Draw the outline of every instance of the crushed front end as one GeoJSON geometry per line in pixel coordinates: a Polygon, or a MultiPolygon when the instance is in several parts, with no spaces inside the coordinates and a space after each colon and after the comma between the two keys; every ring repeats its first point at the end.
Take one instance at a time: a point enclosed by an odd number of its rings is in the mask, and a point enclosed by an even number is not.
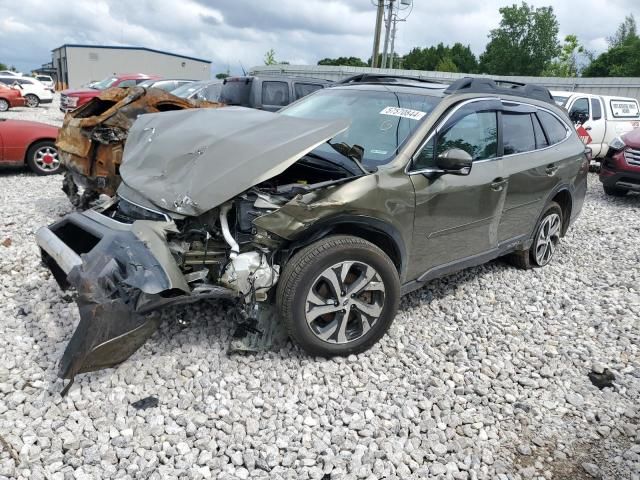
{"type": "Polygon", "coordinates": [[[253,243],[258,234],[249,242],[236,243],[229,229],[229,217],[236,226],[236,206],[226,205],[197,218],[173,219],[164,214],[146,209],[121,198],[81,213],[73,213],[51,226],[41,228],[36,236],[43,260],[63,289],[72,288],[76,290],[80,321],[60,361],[58,375],[71,380],[76,374],[114,366],[128,358],[155,332],[160,320],[158,309],[173,305],[184,304],[206,299],[235,299],[248,320],[257,302],[266,300],[268,290],[278,281],[279,267],[272,262],[273,255],[266,245],[259,246],[253,243]]]}
{"type": "Polygon", "coordinates": [[[287,245],[285,238],[256,225],[255,220],[274,213],[293,200],[314,192],[331,188],[364,173],[355,167],[328,169],[296,162],[319,144],[346,128],[345,121],[315,121],[281,117],[272,113],[229,109],[169,112],[141,117],[131,130],[122,167],[123,181],[116,196],[89,210],[73,213],[38,231],[36,237],[44,262],[63,289],[76,289],[80,321],[61,359],[58,375],[71,380],[77,374],[114,366],[128,358],[153,334],[160,322],[159,308],[210,299],[229,299],[235,302],[239,329],[264,340],[275,339],[274,322],[259,323],[273,314],[272,303],[287,245]]]}

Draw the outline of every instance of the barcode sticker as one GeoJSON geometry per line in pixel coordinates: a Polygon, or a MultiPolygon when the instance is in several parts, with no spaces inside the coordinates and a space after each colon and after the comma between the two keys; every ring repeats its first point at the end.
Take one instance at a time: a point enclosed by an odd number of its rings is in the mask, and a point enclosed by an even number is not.
{"type": "Polygon", "coordinates": [[[426,114],[426,112],[411,109],[396,107],[387,106],[379,113],[381,114],[394,116],[416,120],[421,120],[426,114]]]}

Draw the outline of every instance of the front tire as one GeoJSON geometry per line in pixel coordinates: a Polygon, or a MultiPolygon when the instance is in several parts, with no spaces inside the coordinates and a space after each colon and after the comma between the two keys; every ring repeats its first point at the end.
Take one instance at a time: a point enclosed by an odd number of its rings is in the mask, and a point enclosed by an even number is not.
{"type": "Polygon", "coordinates": [[[367,350],[385,334],[396,315],[400,297],[400,283],[397,269],[391,260],[380,248],[361,238],[347,235],[337,235],[324,238],[306,247],[297,253],[287,262],[277,287],[277,307],[292,340],[309,354],[328,357],[355,354],[367,350]]]}
{"type": "Polygon", "coordinates": [[[539,221],[536,227],[531,247],[527,250],[515,252],[507,257],[510,263],[519,268],[524,269],[538,268],[546,265],[551,261],[562,234],[563,216],[563,212],[559,204],[555,202],[550,202],[539,221]]]}
{"type": "Polygon", "coordinates": [[[30,108],[34,108],[39,106],[40,101],[38,97],[36,95],[32,94],[28,94],[24,96],[25,100],[25,105],[30,108]]]}
{"type": "Polygon", "coordinates": [[[53,141],[46,141],[37,142],[30,147],[27,153],[27,163],[30,169],[37,175],[50,175],[59,173],[61,169],[61,165],[58,152],[53,141]]]}
{"type": "Polygon", "coordinates": [[[0,112],[5,112],[9,110],[10,106],[9,102],[8,101],[4,99],[0,99],[0,112]]]}
{"type": "Polygon", "coordinates": [[[609,196],[620,197],[621,197],[625,196],[628,192],[628,190],[626,189],[610,186],[603,185],[603,189],[605,194],[609,196]]]}

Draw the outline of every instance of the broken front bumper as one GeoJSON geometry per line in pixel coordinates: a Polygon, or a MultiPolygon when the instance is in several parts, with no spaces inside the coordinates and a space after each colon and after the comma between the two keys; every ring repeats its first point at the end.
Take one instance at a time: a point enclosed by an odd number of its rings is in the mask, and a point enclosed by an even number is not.
{"type": "Polygon", "coordinates": [[[39,229],[36,235],[44,263],[49,267],[61,288],[75,287],[80,315],[80,321],[60,361],[58,375],[63,378],[73,379],[76,374],[114,366],[129,358],[153,333],[159,325],[158,308],[170,305],[193,302],[205,298],[234,298],[235,292],[219,287],[197,292],[192,292],[167,246],[166,233],[176,230],[173,221],[136,220],[131,224],[120,223],[94,210],[80,213],[72,213],[53,225],[39,229]]]}

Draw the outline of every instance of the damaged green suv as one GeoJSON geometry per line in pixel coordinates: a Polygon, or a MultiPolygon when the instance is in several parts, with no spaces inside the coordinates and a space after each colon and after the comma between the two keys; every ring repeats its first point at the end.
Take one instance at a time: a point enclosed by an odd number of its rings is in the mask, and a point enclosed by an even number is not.
{"type": "Polygon", "coordinates": [[[400,77],[361,76],[307,96],[275,114],[236,107],[165,112],[140,116],[130,131],[120,172],[123,181],[115,197],[91,210],[73,213],[36,233],[43,259],[63,288],[76,288],[81,320],[60,362],[59,376],[72,379],[75,374],[116,365],[132,354],[158,328],[160,308],[208,299],[229,299],[236,304],[245,332],[267,335],[259,316],[272,306],[291,339],[310,354],[326,356],[354,354],[370,347],[384,335],[397,313],[400,296],[440,276],[505,255],[524,268],[543,266],[550,261],[560,239],[581,210],[586,191],[588,159],[569,118],[544,88],[528,85],[499,84],[487,79],[462,79],[449,86],[400,77]]]}

